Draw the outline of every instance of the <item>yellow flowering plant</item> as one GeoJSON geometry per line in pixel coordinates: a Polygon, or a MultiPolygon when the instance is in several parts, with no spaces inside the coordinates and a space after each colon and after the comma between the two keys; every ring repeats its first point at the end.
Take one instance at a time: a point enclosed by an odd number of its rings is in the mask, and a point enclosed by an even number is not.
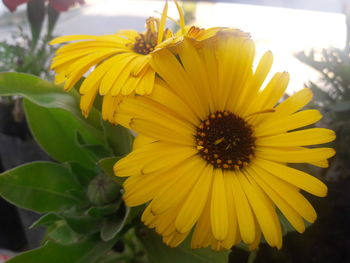
{"type": "Polygon", "coordinates": [[[51,66],[56,73],[55,85],[33,76],[19,73],[0,73],[0,95],[20,95],[24,97],[24,109],[33,136],[41,146],[56,162],[36,162],[17,167],[0,175],[0,195],[16,205],[44,214],[33,226],[45,226],[47,230],[42,247],[16,256],[9,263],[67,262],[71,263],[146,262],[169,263],[182,262],[187,263],[228,262],[229,251],[235,246],[250,251],[256,250],[262,241],[280,250],[283,242],[283,234],[289,231],[305,232],[306,222],[314,223],[317,213],[301,191],[322,197],[327,195],[327,186],[314,176],[289,166],[294,163],[306,163],[320,167],[328,167],[328,161],[335,153],[332,148],[315,146],[333,141],[336,135],[330,129],[308,127],[322,118],[318,110],[302,110],[313,98],[310,89],[303,89],[281,102],[289,81],[289,73],[279,72],[263,85],[273,63],[272,52],[265,52],[254,71],[255,45],[249,34],[236,29],[220,28],[203,29],[185,26],[184,16],[179,4],[175,1],[180,20],[180,31],[175,33],[166,28],[168,4],[166,3],[160,19],[151,18],[146,21],[146,31],[142,33],[131,30],[120,31],[114,34],[102,36],[75,35],[56,38],[51,44],[67,43],[58,49],[51,66]],[[102,108],[95,100],[98,95],[102,100],[102,108]]]}

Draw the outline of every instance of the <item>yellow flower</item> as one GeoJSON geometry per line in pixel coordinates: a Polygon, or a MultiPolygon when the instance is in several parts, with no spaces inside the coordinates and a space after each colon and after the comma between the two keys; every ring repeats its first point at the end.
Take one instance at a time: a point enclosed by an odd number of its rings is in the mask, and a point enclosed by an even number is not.
{"type": "Polygon", "coordinates": [[[167,16],[168,4],[166,3],[160,20],[152,17],[146,21],[146,30],[143,34],[133,30],[122,30],[115,34],[99,36],[87,35],[76,35],[59,37],[53,40],[50,44],[57,44],[74,41],[80,41],[67,44],[58,49],[52,63],[51,67],[57,74],[55,80],[56,84],[65,83],[64,90],[70,90],[87,72],[88,74],[80,87],[81,99],[80,107],[84,116],[88,116],[98,92],[103,98],[102,114],[104,119],[114,123],[114,116],[119,104],[124,96],[136,95],[147,95],[151,93],[154,85],[155,73],[149,63],[152,53],[168,45],[174,45],[183,40],[183,37],[187,37],[202,40],[213,36],[221,28],[215,28],[206,30],[193,27],[189,28],[185,26],[183,13],[176,0],[175,2],[178,10],[180,19],[180,29],[178,33],[174,35],[169,29],[165,28],[167,16]]]}
{"type": "Polygon", "coordinates": [[[194,228],[191,245],[193,249],[210,246],[215,250],[228,249],[242,241],[253,249],[258,246],[262,233],[269,246],[281,248],[282,244],[281,226],[276,212],[277,208],[299,233],[305,230],[304,220],[314,222],[316,218],[316,211],[299,191],[303,190],[319,197],[327,196],[327,186],[309,174],[287,166],[287,163],[308,163],[321,167],[328,167],[328,159],[336,153],[332,148],[307,147],[312,145],[330,142],[336,137],[333,131],[321,128],[299,129],[316,122],[322,117],[318,110],[300,110],[312,99],[312,92],[308,89],[301,90],[283,102],[279,103],[288,84],[289,76],[286,72],[276,73],[264,88],[261,87],[271,67],[273,58],[271,52],[264,53],[254,73],[252,69],[255,50],[254,42],[245,34],[234,34],[230,32],[221,32],[214,38],[201,42],[200,47],[196,41],[186,39],[176,46],[176,55],[167,48],[153,54],[151,63],[158,75],[153,93],[149,96],[137,96],[127,99],[121,104],[116,117],[117,122],[136,131],[139,135],[135,141],[134,150],[127,156],[115,164],[114,171],[117,176],[126,177],[124,200],[129,207],[148,203],[141,220],[162,236],[165,243],[172,247],[179,245],[194,228]]]}

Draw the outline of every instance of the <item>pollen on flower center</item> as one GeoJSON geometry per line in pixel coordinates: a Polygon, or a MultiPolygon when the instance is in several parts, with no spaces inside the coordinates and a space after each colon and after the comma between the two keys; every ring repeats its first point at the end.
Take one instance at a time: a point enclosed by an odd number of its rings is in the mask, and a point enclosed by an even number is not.
{"type": "Polygon", "coordinates": [[[157,34],[153,32],[148,31],[144,34],[140,34],[138,35],[140,36],[136,37],[134,47],[133,45],[133,50],[137,53],[144,55],[146,55],[153,51],[155,47],[157,44],[157,34]]]}
{"type": "Polygon", "coordinates": [[[228,111],[218,111],[211,114],[204,120],[203,119],[197,128],[195,138],[197,148],[201,157],[216,168],[228,169],[232,170],[241,168],[249,164],[250,161],[254,154],[255,146],[251,128],[243,119],[228,111]]]}

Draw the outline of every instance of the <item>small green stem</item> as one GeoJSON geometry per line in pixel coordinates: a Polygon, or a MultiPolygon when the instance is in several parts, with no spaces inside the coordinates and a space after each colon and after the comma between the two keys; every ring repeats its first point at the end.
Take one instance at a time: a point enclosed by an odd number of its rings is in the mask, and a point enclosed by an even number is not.
{"type": "Polygon", "coordinates": [[[255,260],[257,256],[257,250],[253,250],[255,251],[251,251],[248,258],[247,263],[254,263],[255,260]]]}

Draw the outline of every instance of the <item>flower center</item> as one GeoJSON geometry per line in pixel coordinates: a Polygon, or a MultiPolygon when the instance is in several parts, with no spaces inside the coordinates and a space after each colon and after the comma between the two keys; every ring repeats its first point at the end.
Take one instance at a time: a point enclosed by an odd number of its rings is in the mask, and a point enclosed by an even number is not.
{"type": "Polygon", "coordinates": [[[241,118],[228,111],[218,111],[211,114],[204,120],[200,124],[197,128],[197,131],[195,137],[197,148],[201,157],[216,168],[228,169],[232,170],[236,169],[237,170],[249,164],[250,161],[254,154],[255,145],[254,143],[255,139],[252,135],[251,127],[241,118]]]}
{"type": "Polygon", "coordinates": [[[139,35],[140,36],[136,37],[134,47],[133,45],[133,50],[137,53],[139,54],[146,55],[153,51],[155,47],[157,44],[157,33],[149,31],[147,31],[147,32],[143,34],[139,34],[139,35]]]}

